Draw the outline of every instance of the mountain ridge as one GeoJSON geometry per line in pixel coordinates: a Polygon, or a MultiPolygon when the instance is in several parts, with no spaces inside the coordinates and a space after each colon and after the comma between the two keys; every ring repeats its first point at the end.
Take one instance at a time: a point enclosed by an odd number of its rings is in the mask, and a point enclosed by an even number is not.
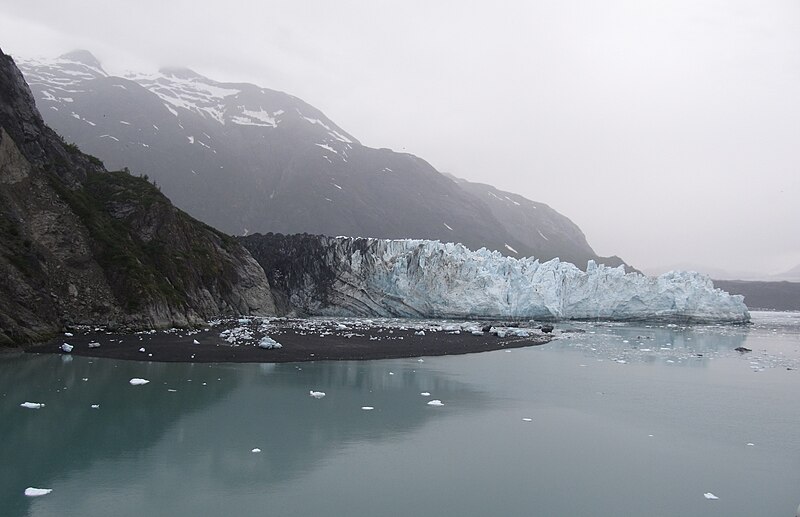
{"type": "Polygon", "coordinates": [[[312,106],[289,94],[251,84],[215,81],[184,67],[166,67],[158,74],[127,74],[123,77],[107,75],[93,55],[83,52],[66,54],[53,61],[22,61],[22,68],[49,123],[69,139],[116,168],[124,166],[155,179],[176,205],[224,232],[236,235],[258,232],[303,233],[390,238],[419,238],[460,242],[474,249],[485,247],[514,256],[534,256],[543,260],[558,257],[584,267],[589,259],[615,266],[624,262],[617,257],[598,257],[574,222],[547,207],[548,216],[540,216],[536,209],[547,205],[527,200],[503,209],[491,205],[476,188],[443,175],[423,159],[410,154],[367,147],[312,106]]]}

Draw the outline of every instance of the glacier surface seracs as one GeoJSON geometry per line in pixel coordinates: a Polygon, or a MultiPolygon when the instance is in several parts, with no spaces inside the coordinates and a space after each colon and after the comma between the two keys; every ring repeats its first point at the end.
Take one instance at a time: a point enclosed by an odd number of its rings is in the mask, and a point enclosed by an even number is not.
{"type": "Polygon", "coordinates": [[[507,257],[498,252],[483,249],[472,251],[460,244],[421,240],[393,240],[320,236],[324,274],[315,277],[306,273],[294,275],[301,279],[292,286],[287,294],[291,304],[313,315],[334,315],[445,318],[503,318],[549,320],[582,319],[627,320],[664,320],[690,322],[747,322],[750,317],[742,297],[715,288],[708,277],[695,272],[670,272],[657,277],[647,277],[637,273],[626,273],[623,266],[611,268],[590,261],[585,272],[574,265],[555,259],[541,263],[536,259],[507,257]]]}

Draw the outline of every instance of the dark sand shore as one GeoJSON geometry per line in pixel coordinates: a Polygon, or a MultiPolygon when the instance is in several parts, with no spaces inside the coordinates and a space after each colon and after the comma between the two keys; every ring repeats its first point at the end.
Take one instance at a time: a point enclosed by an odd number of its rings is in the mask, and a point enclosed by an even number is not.
{"type": "Polygon", "coordinates": [[[282,348],[262,349],[257,346],[260,336],[254,324],[249,327],[255,338],[240,341],[238,345],[225,341],[220,335],[221,331],[236,327],[236,323],[197,330],[185,330],[175,329],[134,334],[116,334],[100,332],[77,333],[27,348],[26,353],[53,353],[64,354],[60,347],[64,342],[73,346],[72,355],[144,361],[209,363],[216,362],[294,362],[328,360],[363,360],[464,354],[540,345],[551,341],[551,336],[537,333],[527,337],[499,337],[488,332],[478,335],[467,332],[456,333],[432,330],[428,327],[424,335],[418,335],[416,328],[388,327],[379,326],[338,328],[336,322],[317,323],[310,329],[302,324],[303,320],[289,320],[283,324],[273,321],[267,334],[282,344],[282,348]],[[89,343],[100,343],[99,347],[89,347],[89,343]]]}

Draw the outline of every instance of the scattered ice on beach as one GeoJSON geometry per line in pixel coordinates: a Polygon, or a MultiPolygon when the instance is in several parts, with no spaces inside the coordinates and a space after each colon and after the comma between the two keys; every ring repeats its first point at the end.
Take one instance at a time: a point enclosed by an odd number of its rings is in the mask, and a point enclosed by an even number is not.
{"type": "Polygon", "coordinates": [[[471,331],[471,334],[477,336],[483,336],[483,331],[481,330],[476,329],[471,331]]]}
{"type": "Polygon", "coordinates": [[[67,343],[63,343],[60,348],[61,348],[62,351],[66,353],[71,353],[74,347],[71,345],[67,343]]]}
{"type": "Polygon", "coordinates": [[[27,401],[21,404],[20,403],[20,407],[31,409],[39,409],[45,406],[45,404],[43,403],[27,402],[27,401]]]}
{"type": "Polygon", "coordinates": [[[253,453],[258,453],[262,452],[260,448],[254,448],[250,451],[253,453]]]}
{"type": "Polygon", "coordinates": [[[282,345],[273,339],[265,335],[258,343],[258,347],[264,349],[278,349],[282,348],[282,345]]]}
{"type": "Polygon", "coordinates": [[[89,343],[88,344],[88,348],[95,348],[100,347],[100,343],[98,342],[91,342],[89,343]]]}
{"type": "Polygon", "coordinates": [[[361,409],[367,411],[373,410],[375,408],[371,406],[362,406],[361,409]]]}
{"type": "Polygon", "coordinates": [[[706,493],[704,493],[704,497],[709,500],[717,500],[719,499],[717,496],[710,492],[706,493]]]}
{"type": "Polygon", "coordinates": [[[139,378],[131,378],[129,382],[130,384],[135,386],[142,385],[149,383],[150,381],[145,379],[139,378]]]}
{"type": "Polygon", "coordinates": [[[435,399],[428,402],[427,405],[434,406],[442,406],[444,405],[442,401],[437,399],[435,399]]]}
{"type": "Polygon", "coordinates": [[[92,404],[91,407],[93,409],[97,409],[101,406],[98,404],[92,404]]]}
{"type": "Polygon", "coordinates": [[[525,422],[532,422],[532,418],[526,417],[525,417],[521,419],[525,422]]]}
{"type": "Polygon", "coordinates": [[[311,390],[309,393],[311,397],[318,399],[320,399],[326,396],[326,392],[316,391],[311,390]]]}
{"type": "Polygon", "coordinates": [[[46,495],[52,492],[52,489],[34,488],[36,487],[29,487],[24,490],[24,495],[30,497],[36,497],[46,495]]]}
{"type": "Polygon", "coordinates": [[[64,336],[69,337],[73,337],[74,335],[74,334],[69,332],[65,332],[64,335],[64,336]]]}
{"type": "Polygon", "coordinates": [[[425,332],[424,330],[420,330],[416,332],[415,331],[415,335],[421,336],[425,336],[425,332]]]}
{"type": "Polygon", "coordinates": [[[193,342],[194,345],[198,345],[201,343],[198,340],[194,339],[193,342]]]}
{"type": "Polygon", "coordinates": [[[431,393],[429,392],[421,392],[420,395],[426,397],[432,396],[431,395],[431,393]]]}

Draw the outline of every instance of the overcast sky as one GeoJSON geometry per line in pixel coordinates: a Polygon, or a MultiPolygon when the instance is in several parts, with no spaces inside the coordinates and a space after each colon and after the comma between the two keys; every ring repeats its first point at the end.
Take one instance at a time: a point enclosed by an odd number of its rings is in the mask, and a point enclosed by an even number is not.
{"type": "Polygon", "coordinates": [[[150,71],[165,65],[184,65],[217,80],[246,81],[293,94],[316,106],[365,144],[418,154],[439,169],[473,181],[486,182],[551,205],[580,225],[598,254],[617,254],[640,268],[690,262],[732,270],[778,273],[800,262],[800,2],[764,0],[604,1],[575,0],[508,2],[417,0],[389,1],[163,1],[38,0],[0,3],[0,48],[18,57],[52,57],[76,48],[92,50],[109,72],[150,71]]]}

